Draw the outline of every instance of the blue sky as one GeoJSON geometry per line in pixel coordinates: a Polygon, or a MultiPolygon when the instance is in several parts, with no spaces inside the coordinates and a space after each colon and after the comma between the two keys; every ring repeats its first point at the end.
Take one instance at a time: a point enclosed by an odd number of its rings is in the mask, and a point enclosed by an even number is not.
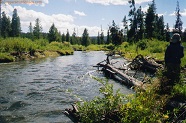
{"type": "MultiPolygon", "coordinates": [[[[13,9],[16,8],[20,17],[21,21],[21,27],[23,32],[27,32],[30,21],[34,27],[36,18],[39,18],[41,22],[43,28],[43,32],[48,32],[53,22],[60,32],[66,34],[68,28],[71,35],[75,28],[76,33],[80,36],[82,35],[84,29],[87,28],[90,36],[97,36],[98,32],[101,32],[101,26],[105,35],[108,29],[108,26],[111,25],[113,20],[114,20],[116,24],[122,28],[122,20],[125,15],[128,17],[129,7],[128,0],[2,0],[3,2],[2,7],[2,11],[5,11],[7,15],[11,17],[13,9]],[[31,1],[34,3],[38,2],[43,3],[38,5],[32,4],[25,4],[31,1]]],[[[174,11],[176,10],[176,6],[177,0],[159,0],[155,0],[157,10],[157,14],[164,15],[165,24],[168,22],[171,29],[175,23],[176,18],[174,15],[174,11]]],[[[179,1],[183,24],[184,30],[186,27],[186,0],[178,0],[179,1]]],[[[137,9],[140,5],[145,12],[148,8],[148,4],[152,2],[152,0],[135,0],[137,9]]]]}

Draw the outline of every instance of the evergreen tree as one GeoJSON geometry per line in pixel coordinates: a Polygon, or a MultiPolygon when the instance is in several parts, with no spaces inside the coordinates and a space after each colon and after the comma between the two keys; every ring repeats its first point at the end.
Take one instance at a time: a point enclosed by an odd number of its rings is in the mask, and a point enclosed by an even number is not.
{"type": "Polygon", "coordinates": [[[68,28],[67,30],[66,37],[66,41],[69,42],[70,42],[70,36],[68,28]]]}
{"type": "Polygon", "coordinates": [[[59,33],[57,29],[54,24],[55,23],[53,23],[49,30],[48,37],[49,42],[55,41],[59,41],[59,33]]]}
{"type": "Polygon", "coordinates": [[[136,40],[142,39],[144,36],[143,37],[144,33],[144,29],[145,31],[144,26],[144,14],[142,10],[141,5],[137,11],[137,29],[136,36],[136,40]]]}
{"type": "Polygon", "coordinates": [[[28,38],[31,38],[29,39],[34,40],[33,31],[33,27],[31,21],[28,28],[29,29],[28,38]]]}
{"type": "Polygon", "coordinates": [[[100,38],[100,44],[105,44],[104,38],[104,34],[102,30],[100,38]]]}
{"type": "Polygon", "coordinates": [[[166,41],[169,42],[170,40],[170,33],[169,24],[167,23],[165,32],[166,34],[166,41]]]}
{"type": "Polygon", "coordinates": [[[112,43],[111,40],[110,35],[110,31],[108,29],[107,33],[107,37],[106,44],[108,44],[112,43]]]}
{"type": "Polygon", "coordinates": [[[101,43],[100,39],[100,35],[98,31],[97,42],[97,44],[100,45],[101,43]]]}
{"type": "Polygon", "coordinates": [[[127,33],[128,40],[129,42],[133,40],[135,36],[137,29],[137,16],[135,4],[135,0],[130,0],[129,2],[130,6],[131,10],[130,8],[129,15],[127,15],[131,18],[129,18],[130,24],[129,23],[130,28],[129,31],[127,33]]]}
{"type": "Polygon", "coordinates": [[[182,28],[183,21],[182,23],[181,18],[181,17],[179,5],[179,2],[177,0],[176,14],[175,12],[176,16],[176,20],[175,29],[178,29],[181,34],[182,28]]]}
{"type": "Polygon", "coordinates": [[[123,40],[124,40],[123,37],[123,32],[119,30],[119,28],[115,23],[113,19],[112,26],[109,27],[109,31],[110,29],[112,43],[115,45],[119,45],[122,44],[123,40]]]}
{"type": "Polygon", "coordinates": [[[10,36],[11,29],[11,25],[10,18],[7,17],[4,11],[2,14],[2,22],[1,31],[1,35],[4,39],[5,38],[10,36]]]}
{"type": "Polygon", "coordinates": [[[42,36],[42,26],[41,26],[39,18],[38,17],[35,21],[35,25],[33,29],[33,32],[34,36],[36,39],[40,39],[42,36]]]}
{"type": "Polygon", "coordinates": [[[75,27],[74,29],[70,42],[72,45],[77,44],[76,33],[75,27]]]}
{"type": "Polygon", "coordinates": [[[90,40],[88,31],[85,27],[83,34],[82,35],[82,44],[83,46],[87,46],[90,45],[90,40]]]}
{"type": "Polygon", "coordinates": [[[16,37],[20,36],[21,32],[21,28],[20,19],[17,13],[17,9],[14,9],[12,17],[11,30],[11,35],[12,37],[16,37]]]}
{"type": "Polygon", "coordinates": [[[148,38],[152,38],[153,36],[153,35],[155,28],[156,24],[155,26],[155,15],[156,17],[155,12],[156,12],[155,1],[153,0],[152,4],[150,4],[146,14],[145,23],[146,31],[145,29],[147,39],[148,38]]]}
{"type": "MultiPolygon", "coordinates": [[[[127,40],[127,36],[128,28],[126,16],[125,15],[122,21],[123,23],[123,27],[124,39],[127,40]]],[[[107,34],[107,36],[108,36],[108,35],[107,34]]]]}
{"type": "Polygon", "coordinates": [[[158,16],[158,20],[156,26],[157,24],[157,32],[155,32],[159,35],[156,37],[160,40],[165,40],[165,36],[166,38],[165,33],[164,19],[163,15],[159,17],[158,16]]]}
{"type": "Polygon", "coordinates": [[[66,41],[66,37],[64,33],[62,35],[62,42],[65,42],[66,41]]]}

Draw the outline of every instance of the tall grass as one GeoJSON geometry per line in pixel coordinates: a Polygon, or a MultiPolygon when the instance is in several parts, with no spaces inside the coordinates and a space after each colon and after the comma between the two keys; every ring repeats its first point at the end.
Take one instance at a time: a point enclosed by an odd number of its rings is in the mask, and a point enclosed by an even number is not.
{"type": "Polygon", "coordinates": [[[22,54],[26,53],[31,55],[35,55],[38,56],[40,51],[41,52],[47,51],[47,53],[52,52],[56,52],[61,55],[66,55],[73,54],[73,50],[70,44],[71,43],[63,42],[65,43],[57,42],[53,42],[49,43],[48,40],[44,39],[40,39],[33,41],[29,39],[25,38],[15,37],[17,38],[12,38],[0,39],[0,54],[1,52],[0,58],[1,62],[5,62],[14,61],[14,57],[10,54],[19,55],[19,57],[22,57],[22,54]]]}

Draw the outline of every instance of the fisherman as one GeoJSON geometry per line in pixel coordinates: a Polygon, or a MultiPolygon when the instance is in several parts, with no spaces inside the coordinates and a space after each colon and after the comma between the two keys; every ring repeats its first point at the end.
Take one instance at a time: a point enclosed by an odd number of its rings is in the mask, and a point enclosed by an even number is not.
{"type": "Polygon", "coordinates": [[[180,70],[181,58],[185,57],[184,56],[184,48],[181,44],[181,38],[179,33],[174,33],[171,39],[170,44],[167,48],[165,52],[165,67],[167,71],[167,78],[169,79],[169,83],[170,85],[174,85],[175,83],[176,82],[180,80],[180,70]]]}

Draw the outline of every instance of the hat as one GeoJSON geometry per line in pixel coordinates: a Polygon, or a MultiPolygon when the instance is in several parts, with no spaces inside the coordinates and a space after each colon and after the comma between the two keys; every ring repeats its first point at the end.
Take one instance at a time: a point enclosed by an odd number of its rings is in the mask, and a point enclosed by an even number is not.
{"type": "Polygon", "coordinates": [[[174,43],[181,42],[181,39],[180,34],[176,33],[172,36],[172,37],[170,42],[174,43]]]}

